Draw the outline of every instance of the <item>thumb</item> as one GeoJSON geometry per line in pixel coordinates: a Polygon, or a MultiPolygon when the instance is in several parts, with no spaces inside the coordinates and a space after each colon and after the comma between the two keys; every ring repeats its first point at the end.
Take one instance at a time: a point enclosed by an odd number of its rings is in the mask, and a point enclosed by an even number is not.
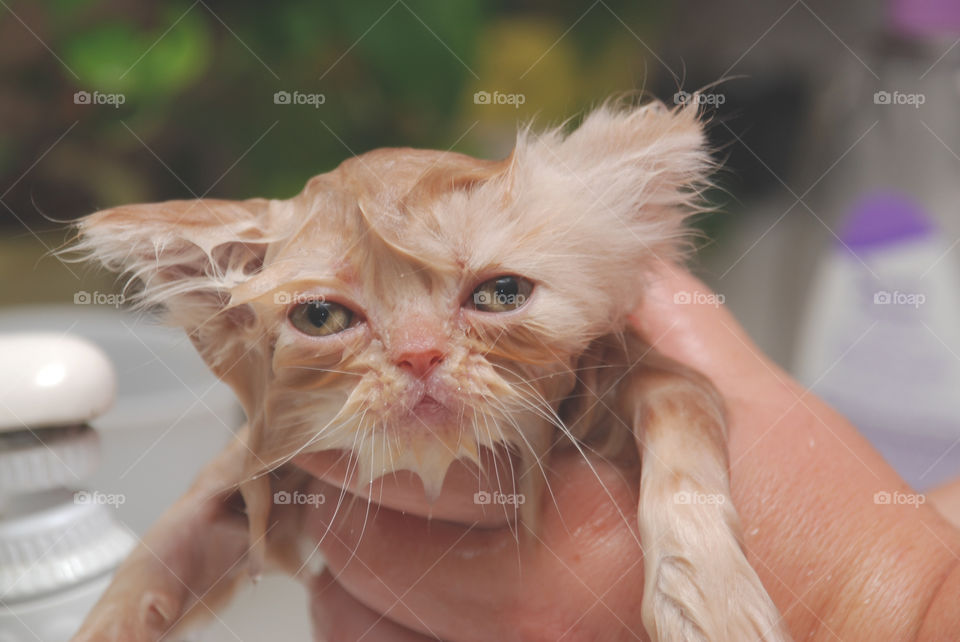
{"type": "Polygon", "coordinates": [[[645,287],[643,303],[630,317],[631,324],[656,350],[708,376],[726,397],[738,397],[747,390],[752,395],[762,392],[766,394],[781,394],[791,391],[795,393],[798,387],[786,373],[761,352],[723,303],[723,296],[716,293],[682,267],[666,264],[653,273],[645,287]]]}

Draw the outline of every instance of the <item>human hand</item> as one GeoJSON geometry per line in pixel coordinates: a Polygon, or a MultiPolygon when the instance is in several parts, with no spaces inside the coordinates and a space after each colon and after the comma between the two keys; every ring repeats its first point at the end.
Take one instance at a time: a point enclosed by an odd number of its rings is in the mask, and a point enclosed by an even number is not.
{"type": "MultiPolygon", "coordinates": [[[[960,534],[928,506],[875,504],[876,492],[912,492],[845,419],[797,383],[760,353],[726,309],[705,305],[676,305],[675,292],[708,292],[704,285],[680,269],[664,271],[651,285],[633,323],[659,351],[708,375],[726,398],[729,412],[729,443],[732,496],[742,520],[746,552],[796,639],[891,640],[960,639],[960,616],[954,608],[960,591],[960,534]]],[[[638,474],[571,452],[551,458],[550,484],[554,498],[546,500],[536,546],[519,545],[508,523],[491,523],[491,513],[470,501],[478,486],[475,473],[454,469],[438,502],[426,504],[408,478],[384,479],[369,492],[377,504],[368,510],[366,501],[334,515],[338,502],[328,502],[309,516],[306,523],[328,559],[329,571],[312,583],[315,623],[327,639],[408,640],[440,638],[452,640],[645,639],[639,609],[643,583],[642,559],[635,523],[638,474]],[[464,528],[482,519],[484,528],[464,528]]],[[[328,452],[301,459],[300,464],[319,479],[316,490],[332,496],[346,471],[328,452]]]]}

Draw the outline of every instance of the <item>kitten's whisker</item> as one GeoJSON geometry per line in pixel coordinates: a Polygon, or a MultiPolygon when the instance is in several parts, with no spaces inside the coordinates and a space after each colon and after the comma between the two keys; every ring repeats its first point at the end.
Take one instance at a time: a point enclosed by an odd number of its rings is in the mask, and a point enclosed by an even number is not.
{"type": "MultiPolygon", "coordinates": [[[[490,362],[491,366],[505,371],[518,377],[524,384],[528,384],[558,376],[562,373],[552,373],[530,378],[525,377],[522,373],[514,370],[502,364],[490,362]]],[[[599,369],[622,367],[616,364],[599,364],[588,366],[580,366],[573,368],[567,368],[564,372],[571,373],[577,373],[592,370],[601,370],[599,369]]]]}
{"type": "Polygon", "coordinates": [[[305,434],[309,432],[311,436],[306,443],[298,447],[291,453],[277,457],[272,462],[265,464],[265,470],[274,470],[290,462],[292,459],[301,454],[308,448],[318,441],[328,431],[333,431],[344,427],[353,417],[346,417],[337,424],[333,425],[340,415],[339,413],[323,427],[318,430],[314,429],[309,429],[304,432],[305,434]]]}
{"type": "MultiPolygon", "coordinates": [[[[522,555],[520,537],[520,517],[519,506],[515,513],[513,522],[509,520],[509,514],[507,514],[508,521],[507,523],[515,542],[516,548],[518,569],[522,572],[522,555]]],[[[517,489],[516,484],[516,470],[510,457],[508,451],[508,462],[510,466],[511,480],[514,496],[516,496],[517,489]]],[[[504,416],[509,418],[514,427],[515,431],[526,441],[519,426],[519,422],[515,420],[514,415],[504,413],[504,416]]],[[[539,459],[528,442],[527,447],[533,453],[535,458],[539,459]]],[[[554,496],[552,498],[556,506],[556,500],[554,496]]],[[[503,403],[499,402],[499,406],[504,407],[503,403]]],[[[507,509],[505,504],[504,508],[505,514],[507,509]]]]}
{"type": "MultiPolygon", "coordinates": [[[[392,469],[389,474],[393,475],[393,480],[399,487],[400,481],[397,475],[397,471],[396,467],[393,467],[393,471],[392,469]]],[[[380,485],[380,503],[383,504],[383,483],[381,480],[380,485]]],[[[390,433],[385,430],[383,432],[384,438],[389,445],[390,433]]],[[[400,435],[394,435],[398,445],[400,444],[400,435]]],[[[391,447],[391,452],[400,452],[392,447],[391,447]]]]}
{"type": "MultiPolygon", "coordinates": [[[[631,525],[631,521],[621,509],[610,491],[604,483],[595,466],[588,456],[584,448],[585,445],[594,455],[599,455],[596,450],[589,446],[589,444],[582,444],[573,434],[556,413],[546,402],[540,393],[534,389],[528,387],[527,391],[538,396],[542,403],[546,405],[551,411],[552,415],[557,418],[556,426],[568,437],[570,441],[580,454],[589,468],[596,478],[604,493],[608,498],[628,527],[631,525]]],[[[639,547],[641,545],[639,534],[634,532],[634,528],[627,528],[639,547]]]]}
{"type": "MultiPolygon", "coordinates": [[[[488,420],[492,420],[493,418],[484,413],[482,416],[484,420],[484,428],[489,436],[492,444],[494,444],[492,452],[496,481],[495,489],[502,489],[502,482],[500,477],[499,468],[497,464],[498,454],[495,449],[496,447],[492,432],[489,426],[488,420]]],[[[512,521],[508,512],[507,503],[502,506],[508,527],[516,538],[519,536],[519,530],[514,532],[512,521]]],[[[511,473],[512,485],[515,492],[515,474],[512,462],[508,462],[511,473]]]]}
{"type": "MultiPolygon", "coordinates": [[[[527,399],[523,397],[518,386],[514,386],[514,390],[517,395],[513,400],[519,405],[521,409],[533,411],[539,416],[562,430],[565,429],[562,419],[555,413],[546,401],[542,402],[550,412],[545,411],[539,402],[534,404],[534,400],[527,399]]],[[[487,399],[488,403],[492,403],[495,399],[491,397],[487,399]]],[[[504,406],[504,413],[509,415],[509,410],[504,406]]],[[[502,400],[496,399],[496,401],[502,404],[502,400]]]]}
{"type": "Polygon", "coordinates": [[[367,499],[363,523],[353,551],[347,561],[347,565],[356,556],[362,543],[362,539],[366,529],[370,515],[372,500],[372,486],[374,479],[373,477],[375,473],[374,469],[376,441],[376,432],[370,430],[369,437],[371,442],[370,449],[370,480],[367,486],[365,493],[367,499]]]}
{"type": "MultiPolygon", "coordinates": [[[[301,571],[307,566],[312,558],[319,553],[322,542],[331,529],[333,523],[333,519],[331,519],[324,534],[320,537],[311,551],[305,556],[303,561],[300,566],[294,574],[295,578],[299,576],[301,571]]],[[[343,459],[347,458],[349,463],[350,451],[343,451],[336,461],[335,465],[340,463],[343,459]]],[[[338,509],[339,507],[339,501],[343,500],[341,494],[341,498],[338,502],[338,509]]]]}
{"type": "MultiPolygon", "coordinates": [[[[357,494],[349,492],[347,488],[353,475],[359,470],[359,463],[358,458],[352,458],[354,465],[352,470],[348,469],[341,492],[337,507],[331,517],[326,531],[321,538],[317,545],[331,532],[337,516],[346,495],[350,495],[349,501],[350,505],[347,509],[347,513],[345,519],[349,518],[357,502],[360,498],[357,494]]],[[[362,538],[363,530],[357,540],[357,543],[343,566],[341,573],[349,567],[349,563],[356,557],[362,538]]],[[[366,435],[361,436],[362,431],[358,430],[355,435],[354,442],[351,452],[359,452],[357,445],[357,440],[361,438],[360,445],[360,449],[364,444],[366,439],[366,435]]],[[[364,519],[364,529],[369,513],[367,512],[364,519]]],[[[367,511],[369,511],[369,495],[367,501],[367,511]]],[[[338,579],[340,574],[336,574],[338,579]]]]}
{"type": "MultiPolygon", "coordinates": [[[[321,439],[327,431],[332,431],[344,427],[351,420],[355,418],[356,414],[346,415],[344,411],[348,405],[346,403],[328,422],[325,426],[317,430],[312,430],[313,433],[309,440],[298,448],[292,453],[284,457],[280,457],[280,466],[288,462],[321,439]],[[335,426],[333,425],[337,420],[341,422],[335,426]]],[[[362,426],[362,422],[367,410],[365,407],[361,416],[358,422],[358,432],[362,426]]]]}
{"type": "MultiPolygon", "coordinates": [[[[331,530],[336,518],[343,504],[346,495],[350,494],[347,487],[350,485],[352,476],[355,474],[358,468],[358,463],[355,457],[350,457],[348,461],[347,467],[343,484],[340,489],[340,492],[335,510],[329,521],[327,530],[318,541],[318,548],[331,530]]],[[[357,452],[357,444],[362,432],[361,430],[357,430],[354,435],[354,441],[350,450],[346,452],[351,453],[357,452]]],[[[358,421],[361,425],[366,414],[365,410],[358,421]]]]}
{"type": "MultiPolygon", "coordinates": [[[[335,517],[339,511],[344,498],[345,490],[341,487],[340,492],[334,512],[334,514],[330,519],[324,532],[320,537],[311,551],[306,557],[294,575],[298,576],[299,574],[308,563],[313,556],[319,553],[322,543],[325,539],[332,529],[335,517]]],[[[349,460],[351,451],[344,451],[335,463],[338,464],[345,458],[348,460],[347,465],[349,471],[349,460]]]]}
{"type": "Polygon", "coordinates": [[[360,377],[364,377],[364,373],[345,371],[347,370],[341,370],[311,366],[297,365],[285,365],[277,369],[280,370],[286,369],[295,370],[304,370],[348,375],[360,377]]]}
{"type": "MultiPolygon", "coordinates": [[[[395,467],[393,464],[392,449],[389,442],[389,431],[385,430],[378,431],[383,449],[383,456],[382,461],[389,461],[391,465],[391,472],[395,471],[395,467]]],[[[379,486],[379,496],[376,509],[374,515],[375,520],[382,506],[384,490],[384,479],[386,475],[385,473],[376,478],[380,481],[379,486]]]]}
{"type": "MultiPolygon", "coordinates": [[[[534,449],[516,420],[513,413],[509,410],[503,402],[497,399],[491,399],[491,404],[499,407],[503,417],[513,425],[516,433],[523,441],[527,448],[533,456],[536,466],[539,467],[552,501],[563,524],[565,529],[570,532],[567,528],[560,509],[559,504],[549,481],[550,478],[543,464],[544,457],[534,449]]],[[[519,523],[517,526],[517,536],[519,539],[519,523]]],[[[514,478],[517,473],[513,471],[514,478]]],[[[523,477],[528,471],[524,471],[523,477]]]]}

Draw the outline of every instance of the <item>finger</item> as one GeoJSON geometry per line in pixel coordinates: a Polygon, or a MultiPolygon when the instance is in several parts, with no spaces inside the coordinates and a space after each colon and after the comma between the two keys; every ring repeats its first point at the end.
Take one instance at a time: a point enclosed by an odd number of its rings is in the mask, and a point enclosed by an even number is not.
{"type": "Polygon", "coordinates": [[[325,572],[309,582],[311,615],[313,621],[315,638],[335,642],[351,640],[362,640],[366,642],[423,642],[437,639],[436,636],[425,636],[410,630],[384,617],[377,612],[365,606],[350,595],[333,577],[329,572],[325,572]]]}
{"type": "Polygon", "coordinates": [[[670,265],[659,270],[647,285],[642,306],[630,317],[634,327],[662,353],[696,369],[710,377],[719,385],[747,380],[753,385],[768,387],[779,380],[790,387],[789,378],[759,350],[727,308],[705,284],[681,267],[670,265]]]}
{"type": "MultiPolygon", "coordinates": [[[[847,456],[861,461],[855,465],[863,473],[882,475],[890,470],[847,421],[767,358],[752,341],[726,307],[714,303],[713,294],[704,284],[682,268],[671,266],[659,271],[650,283],[645,302],[631,319],[635,327],[654,344],[656,349],[679,361],[695,368],[710,378],[725,397],[729,409],[731,466],[735,472],[740,461],[748,455],[770,456],[779,453],[794,459],[827,440],[847,456]]],[[[775,462],[756,460],[749,460],[775,476],[780,471],[775,462]]]]}
{"type": "Polygon", "coordinates": [[[554,498],[546,501],[542,521],[536,531],[524,531],[518,540],[511,529],[464,529],[461,525],[423,519],[360,502],[335,517],[329,504],[310,511],[304,522],[305,531],[320,542],[330,570],[344,588],[370,608],[414,630],[456,640],[518,640],[529,634],[542,639],[559,639],[576,631],[587,630],[630,632],[644,639],[639,606],[643,583],[642,556],[636,525],[637,471],[622,471],[603,461],[587,461],[573,451],[553,458],[549,480],[554,498]]]}
{"type": "Polygon", "coordinates": [[[940,513],[943,516],[955,526],[960,528],[960,479],[956,479],[934,489],[928,493],[927,497],[931,503],[940,513]]]}

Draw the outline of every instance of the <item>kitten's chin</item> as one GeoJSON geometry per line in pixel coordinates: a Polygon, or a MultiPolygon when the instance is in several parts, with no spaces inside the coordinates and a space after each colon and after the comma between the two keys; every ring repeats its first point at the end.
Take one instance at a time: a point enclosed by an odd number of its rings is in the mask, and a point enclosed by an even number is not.
{"type": "Polygon", "coordinates": [[[380,478],[398,471],[411,471],[421,479],[426,497],[429,501],[439,496],[448,469],[456,461],[478,467],[481,449],[495,450],[507,445],[503,427],[497,419],[439,393],[423,391],[410,402],[394,405],[388,413],[359,412],[356,425],[349,429],[330,431],[312,440],[310,446],[299,451],[303,456],[312,452],[335,451],[347,453],[351,472],[350,479],[345,481],[345,487],[360,493],[380,478]]]}

